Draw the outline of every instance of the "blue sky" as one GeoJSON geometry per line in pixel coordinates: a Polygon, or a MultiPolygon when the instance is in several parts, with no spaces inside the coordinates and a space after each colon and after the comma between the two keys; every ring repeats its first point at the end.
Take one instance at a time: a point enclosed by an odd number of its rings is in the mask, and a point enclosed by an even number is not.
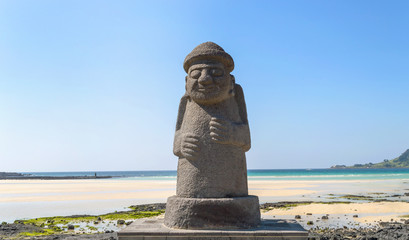
{"type": "Polygon", "coordinates": [[[247,154],[248,168],[324,168],[332,165],[377,162],[395,157],[409,148],[409,32],[409,1],[135,1],[23,1],[1,0],[0,8],[0,171],[163,170],[176,169],[178,159],[171,153],[179,99],[184,93],[184,71],[182,66],[185,56],[197,45],[206,41],[216,42],[232,55],[236,67],[233,72],[237,82],[242,85],[246,97],[253,147],[247,154]]]}

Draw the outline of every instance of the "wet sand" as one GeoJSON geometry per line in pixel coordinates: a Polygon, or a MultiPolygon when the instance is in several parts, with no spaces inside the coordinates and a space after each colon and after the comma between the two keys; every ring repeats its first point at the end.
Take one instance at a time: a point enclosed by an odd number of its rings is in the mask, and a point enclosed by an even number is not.
{"type": "MultiPolygon", "coordinates": [[[[0,180],[0,221],[13,221],[17,219],[47,216],[82,214],[100,214],[123,209],[130,205],[160,202],[166,202],[167,197],[175,194],[176,180],[102,179],[88,179],[86,180],[0,180]]],[[[402,195],[399,200],[404,201],[409,200],[403,196],[404,193],[409,192],[409,180],[347,180],[319,181],[313,180],[307,181],[259,180],[249,179],[249,194],[258,195],[261,203],[268,202],[291,201],[322,201],[326,202],[339,201],[336,197],[345,194],[357,194],[364,195],[375,193],[382,197],[393,195],[402,195]]],[[[354,214],[350,211],[364,214],[366,218],[361,221],[376,221],[376,217],[371,220],[370,216],[379,216],[380,212],[385,216],[397,216],[395,209],[399,209],[401,215],[409,214],[409,206],[399,202],[389,202],[384,204],[376,203],[360,203],[361,205],[352,205],[344,206],[337,204],[325,206],[322,204],[301,206],[288,210],[277,210],[262,214],[267,218],[274,216],[278,218],[282,216],[292,217],[303,212],[314,212],[318,215],[325,214],[354,214]]]]}
{"type": "Polygon", "coordinates": [[[378,222],[390,222],[391,220],[397,222],[405,222],[406,219],[402,218],[402,215],[409,215],[409,203],[405,202],[366,202],[364,203],[351,203],[347,204],[343,203],[331,204],[315,203],[306,205],[302,205],[288,208],[281,208],[263,212],[263,217],[267,219],[275,218],[278,219],[294,219],[296,215],[300,215],[299,223],[306,229],[310,229],[318,226],[321,228],[341,228],[345,227],[349,228],[368,227],[372,227],[376,226],[378,222]],[[324,215],[329,219],[321,219],[324,215]],[[310,225],[306,223],[310,221],[314,223],[310,225]]]}

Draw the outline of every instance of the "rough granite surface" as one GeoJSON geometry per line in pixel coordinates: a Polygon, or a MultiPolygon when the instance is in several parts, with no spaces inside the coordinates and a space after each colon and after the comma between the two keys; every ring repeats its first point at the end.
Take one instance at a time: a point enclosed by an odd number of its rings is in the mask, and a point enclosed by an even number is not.
{"type": "Polygon", "coordinates": [[[248,197],[247,172],[245,153],[249,150],[251,145],[249,128],[243,91],[240,85],[236,84],[234,76],[230,74],[234,67],[234,63],[232,57],[216,44],[211,42],[205,42],[196,47],[187,56],[184,62],[184,68],[187,74],[186,79],[186,92],[180,102],[177,120],[173,152],[178,157],[177,182],[176,196],[169,198],[167,204],[167,211],[165,215],[165,224],[170,227],[204,229],[217,226],[221,228],[233,228],[239,226],[257,226],[260,222],[260,216],[257,197],[248,197]],[[229,210],[225,211],[224,218],[229,219],[235,218],[235,221],[225,221],[220,213],[222,205],[229,210]],[[252,206],[237,207],[246,202],[252,206]],[[208,198],[217,199],[209,202],[208,198]],[[234,214],[232,209],[237,209],[234,214]],[[223,205],[227,203],[232,206],[223,205]]]}
{"type": "Polygon", "coordinates": [[[165,218],[165,225],[172,228],[180,228],[187,225],[189,229],[201,229],[205,226],[206,229],[226,229],[226,225],[230,229],[248,229],[258,225],[260,222],[260,212],[258,206],[258,199],[256,196],[252,196],[233,198],[182,198],[175,196],[168,198],[168,207],[166,210],[167,218],[165,218]]]}

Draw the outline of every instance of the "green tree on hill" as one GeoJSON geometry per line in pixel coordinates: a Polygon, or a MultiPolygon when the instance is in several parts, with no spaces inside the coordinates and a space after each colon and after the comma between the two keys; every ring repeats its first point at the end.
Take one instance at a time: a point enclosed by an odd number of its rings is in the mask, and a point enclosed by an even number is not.
{"type": "Polygon", "coordinates": [[[337,165],[330,168],[409,168],[409,149],[408,149],[398,157],[391,160],[386,159],[382,162],[373,164],[374,163],[360,164],[356,164],[352,166],[345,167],[345,165],[337,165]]]}
{"type": "Polygon", "coordinates": [[[409,161],[409,149],[407,150],[399,156],[396,160],[398,162],[404,162],[408,163],[409,161]]]}

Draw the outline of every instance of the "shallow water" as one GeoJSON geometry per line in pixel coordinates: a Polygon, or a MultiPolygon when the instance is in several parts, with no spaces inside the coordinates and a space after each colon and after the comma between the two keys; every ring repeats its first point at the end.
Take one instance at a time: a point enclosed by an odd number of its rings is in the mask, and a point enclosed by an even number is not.
{"type": "MultiPolygon", "coordinates": [[[[362,168],[364,169],[270,169],[248,170],[248,175],[249,179],[260,180],[362,180],[397,179],[409,179],[409,168],[405,169],[400,168],[396,169],[391,168],[379,169],[368,169],[362,168]]],[[[34,176],[93,176],[96,174],[99,176],[110,176],[117,177],[123,180],[176,180],[177,171],[99,171],[97,172],[27,172],[24,174],[30,174],[34,176]]]]}

